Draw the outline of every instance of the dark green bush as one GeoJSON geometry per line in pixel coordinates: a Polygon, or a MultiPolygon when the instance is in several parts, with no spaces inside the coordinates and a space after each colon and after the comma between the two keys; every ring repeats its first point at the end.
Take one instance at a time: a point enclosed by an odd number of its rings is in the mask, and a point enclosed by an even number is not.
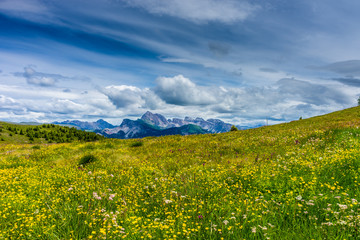
{"type": "Polygon", "coordinates": [[[86,155],[81,158],[78,164],[80,165],[84,165],[94,162],[98,160],[94,155],[90,154],[88,155],[86,155]]]}
{"type": "Polygon", "coordinates": [[[230,130],[231,131],[238,131],[238,128],[234,125],[233,124],[230,130]]]}
{"type": "Polygon", "coordinates": [[[40,146],[38,145],[36,145],[31,148],[33,149],[40,149],[40,146]]]}
{"type": "Polygon", "coordinates": [[[138,147],[143,146],[143,142],[142,141],[138,141],[133,143],[129,146],[134,147],[138,147]]]}

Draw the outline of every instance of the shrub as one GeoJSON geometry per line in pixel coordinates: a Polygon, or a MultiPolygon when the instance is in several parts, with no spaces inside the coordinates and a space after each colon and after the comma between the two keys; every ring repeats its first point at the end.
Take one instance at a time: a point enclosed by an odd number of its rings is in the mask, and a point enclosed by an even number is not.
{"type": "Polygon", "coordinates": [[[86,155],[81,158],[78,164],[80,165],[84,165],[94,162],[98,160],[94,155],[90,154],[91,155],[86,155]]]}
{"type": "Polygon", "coordinates": [[[36,145],[31,148],[33,149],[40,149],[40,146],[38,145],[36,145]]]}
{"type": "Polygon", "coordinates": [[[143,142],[142,141],[138,141],[133,143],[129,146],[134,147],[138,147],[143,146],[143,142]]]}
{"type": "Polygon", "coordinates": [[[233,124],[230,130],[231,131],[238,131],[238,128],[234,125],[233,124]]]}

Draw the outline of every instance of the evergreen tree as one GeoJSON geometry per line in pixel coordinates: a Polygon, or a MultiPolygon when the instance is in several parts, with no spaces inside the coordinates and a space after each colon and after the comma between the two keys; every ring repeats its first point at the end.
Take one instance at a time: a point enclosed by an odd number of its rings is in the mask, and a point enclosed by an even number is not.
{"type": "Polygon", "coordinates": [[[231,131],[238,131],[238,128],[234,125],[233,124],[230,130],[231,131]]]}

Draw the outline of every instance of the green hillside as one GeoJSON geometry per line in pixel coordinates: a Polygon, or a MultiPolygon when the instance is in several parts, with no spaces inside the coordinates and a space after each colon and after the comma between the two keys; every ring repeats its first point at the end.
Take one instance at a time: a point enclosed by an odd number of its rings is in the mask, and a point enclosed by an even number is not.
{"type": "Polygon", "coordinates": [[[94,133],[82,131],[72,127],[58,126],[53,124],[31,125],[16,124],[3,122],[0,122],[0,142],[7,143],[59,143],[79,141],[86,141],[86,142],[99,140],[104,138],[94,133]]]}
{"type": "MultiPolygon", "coordinates": [[[[359,206],[360,196],[360,108],[356,107],[326,115],[268,127],[227,133],[184,136],[169,136],[127,140],[107,139],[95,142],[80,142],[52,144],[26,144],[22,141],[7,141],[9,132],[3,124],[1,135],[6,139],[0,145],[0,239],[359,239],[360,210],[359,206]]],[[[16,134],[19,138],[24,136],[16,134]]]]}

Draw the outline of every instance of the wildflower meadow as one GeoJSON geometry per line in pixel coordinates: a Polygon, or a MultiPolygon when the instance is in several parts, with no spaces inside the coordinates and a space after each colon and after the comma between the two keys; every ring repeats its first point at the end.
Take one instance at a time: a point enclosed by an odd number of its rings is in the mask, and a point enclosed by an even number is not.
{"type": "Polygon", "coordinates": [[[127,140],[103,139],[93,142],[50,143],[46,142],[28,143],[5,141],[0,142],[0,239],[299,239],[360,239],[360,174],[360,108],[356,107],[326,115],[277,125],[242,131],[233,131],[228,133],[185,136],[180,135],[127,140]]]}

